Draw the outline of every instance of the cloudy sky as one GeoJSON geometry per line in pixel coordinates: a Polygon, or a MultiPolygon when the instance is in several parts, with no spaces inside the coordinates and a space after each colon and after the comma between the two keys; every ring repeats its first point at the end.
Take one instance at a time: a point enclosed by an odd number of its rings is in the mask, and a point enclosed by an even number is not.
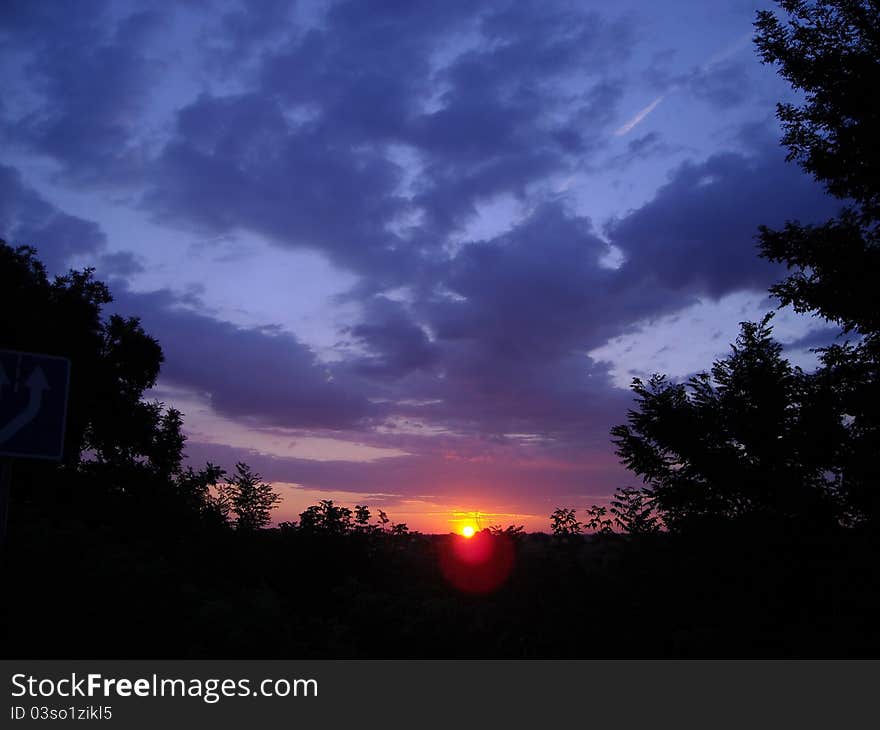
{"type": "MultiPolygon", "coordinates": [[[[765,292],[781,271],[756,256],[756,226],[827,218],[835,207],[779,148],[774,105],[792,94],[771,68],[759,64],[750,41],[755,10],[768,4],[743,0],[514,2],[197,0],[163,2],[1,0],[0,5],[0,237],[36,247],[52,272],[93,265],[116,295],[111,310],[138,315],[164,348],[166,361],[155,397],[184,411],[191,459],[229,465],[244,458],[276,485],[285,498],[277,517],[288,520],[319,498],[368,503],[416,529],[446,532],[477,511],[485,524],[515,522],[543,530],[555,506],[585,507],[634,482],[613,454],[607,430],[625,418],[632,376],[661,372],[684,378],[724,354],[742,322],[773,308],[765,292]]],[[[823,322],[782,311],[776,318],[776,334],[797,362],[810,366],[809,348],[832,336],[823,322]]]]}

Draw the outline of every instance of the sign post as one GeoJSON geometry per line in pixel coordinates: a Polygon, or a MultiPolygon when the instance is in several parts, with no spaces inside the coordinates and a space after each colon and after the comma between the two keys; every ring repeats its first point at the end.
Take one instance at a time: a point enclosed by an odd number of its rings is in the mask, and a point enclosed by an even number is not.
{"type": "Polygon", "coordinates": [[[12,464],[14,458],[60,460],[63,454],[70,372],[70,362],[68,358],[0,349],[0,546],[5,544],[8,517],[12,464]]]}

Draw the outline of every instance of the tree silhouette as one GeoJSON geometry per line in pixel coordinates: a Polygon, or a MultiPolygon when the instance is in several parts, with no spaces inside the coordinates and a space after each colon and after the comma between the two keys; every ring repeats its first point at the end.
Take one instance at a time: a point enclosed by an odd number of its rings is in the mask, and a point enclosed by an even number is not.
{"type": "Polygon", "coordinates": [[[262,477],[251,470],[247,464],[240,462],[235,465],[236,472],[222,488],[223,500],[228,500],[230,512],[234,515],[234,525],[238,531],[252,531],[267,526],[271,519],[271,510],[276,507],[281,498],[269,484],[262,482],[262,477]]]}
{"type": "Polygon", "coordinates": [[[107,286],[94,278],[92,269],[74,271],[50,281],[34,249],[26,246],[13,248],[0,240],[0,306],[4,312],[15,312],[16,316],[4,317],[0,323],[0,342],[7,348],[70,357],[75,375],[71,380],[64,457],[65,464],[78,464],[83,457],[107,466],[131,468],[138,464],[148,466],[165,475],[175,472],[179,465],[182,446],[179,413],[165,412],[161,403],[143,401],[143,394],[155,384],[163,358],[161,347],[155,339],[145,333],[138,319],[112,315],[106,320],[102,317],[104,307],[113,301],[107,286]]]}
{"type": "Polygon", "coordinates": [[[72,355],[94,367],[86,382],[117,404],[111,409],[80,392],[75,419],[84,426],[62,465],[22,463],[12,526],[17,558],[5,564],[7,634],[0,644],[8,655],[73,656],[89,650],[99,656],[253,656],[254,650],[310,657],[492,655],[518,657],[565,656],[862,656],[878,654],[877,541],[870,532],[836,527],[864,523],[871,504],[870,480],[858,468],[868,449],[857,441],[870,405],[864,395],[876,374],[845,345],[826,349],[818,372],[805,374],[785,361],[771,336],[770,321],[746,325],[731,354],[706,373],[678,386],[659,376],[642,385],[642,402],[620,434],[647,486],[617,490],[608,505],[589,510],[583,526],[574,509],[559,509],[551,516],[559,539],[524,534],[518,526],[488,528],[468,542],[453,535],[415,536],[379,509],[374,517],[365,504],[350,510],[327,499],[301,513],[302,524],[282,523],[277,530],[263,530],[278,496],[245,463],[229,478],[213,463],[197,470],[183,462],[182,414],[142,397],[162,353],[135,321],[106,317],[83,292],[101,293],[101,286],[84,276],[62,278],[57,288],[37,275],[37,259],[5,247],[0,254],[19,264],[0,270],[2,283],[24,280],[38,312],[62,318],[66,330],[55,343],[43,332],[14,342],[19,347],[72,355]],[[722,530],[682,532],[701,519],[758,519],[757,523],[736,524],[733,541],[722,530]],[[642,614],[650,605],[652,631],[592,630],[642,614]],[[829,531],[743,530],[764,520],[776,528],[833,523],[829,531]],[[582,529],[626,532],[634,539],[580,540],[582,529]],[[89,586],[57,622],[57,594],[78,591],[89,586]],[[460,548],[471,552],[451,570],[450,551],[460,548]],[[67,296],[68,313],[50,302],[67,296]],[[474,600],[461,592],[492,594],[474,600]]]}
{"type": "Polygon", "coordinates": [[[624,499],[615,507],[618,518],[653,530],[651,518],[643,513],[643,507],[655,505],[669,529],[681,530],[702,519],[731,519],[760,516],[770,520],[843,521],[845,511],[839,499],[841,476],[837,458],[845,437],[842,415],[822,380],[806,374],[783,358],[781,345],[773,340],[769,314],[761,323],[742,323],[741,333],[729,356],[716,362],[709,373],[700,373],[684,383],[673,383],[663,376],[653,376],[647,383],[634,379],[637,408],[628,412],[628,423],[611,429],[618,454],[626,466],[642,477],[649,487],[637,494],[620,492],[624,499]]]}
{"type": "Polygon", "coordinates": [[[113,299],[107,286],[94,278],[93,270],[72,271],[51,281],[34,248],[26,246],[13,248],[0,240],[0,308],[16,315],[0,319],[0,343],[6,348],[63,356],[71,359],[72,367],[63,458],[60,467],[32,462],[18,464],[16,470],[20,484],[48,471],[64,471],[63,477],[56,473],[50,480],[86,509],[90,520],[109,520],[120,499],[132,510],[125,520],[141,520],[153,530],[186,530],[196,521],[223,523],[223,506],[210,486],[218,480],[217,468],[210,465],[198,473],[183,467],[185,439],[181,412],[144,396],[156,382],[164,356],[157,340],[145,332],[136,316],[127,318],[104,312],[113,299]]]}
{"type": "Polygon", "coordinates": [[[371,517],[371,513],[367,505],[356,505],[354,515],[355,529],[359,532],[369,532],[372,528],[369,523],[371,517]]]}
{"type": "Polygon", "coordinates": [[[601,534],[609,534],[614,532],[614,520],[608,516],[608,508],[600,505],[594,505],[586,510],[586,521],[583,526],[589,530],[601,534]]]}
{"type": "Polygon", "coordinates": [[[487,528],[492,535],[497,537],[504,536],[513,539],[521,539],[525,534],[524,526],[511,524],[504,528],[499,525],[492,525],[487,528]]]}
{"type": "Polygon", "coordinates": [[[176,482],[178,492],[181,498],[191,511],[201,514],[208,523],[215,525],[227,525],[231,508],[230,493],[221,482],[225,476],[225,470],[209,462],[204,468],[197,471],[188,466],[179,475],[176,482]]]}
{"type": "Polygon", "coordinates": [[[662,521],[657,509],[656,498],[652,489],[617,488],[610,502],[610,507],[595,504],[587,509],[584,525],[586,529],[601,535],[613,534],[618,530],[623,533],[631,535],[651,534],[660,531],[662,521]]]}
{"type": "Polygon", "coordinates": [[[575,535],[581,533],[582,523],[576,518],[576,513],[575,509],[558,508],[550,515],[551,523],[551,528],[554,535],[562,537],[575,535]]]}
{"type": "Polygon", "coordinates": [[[352,528],[352,511],[348,508],[335,505],[332,500],[321,500],[317,505],[312,505],[300,514],[300,529],[305,532],[332,535],[340,535],[348,533],[352,528]]]}
{"type": "Polygon", "coordinates": [[[836,463],[842,496],[854,522],[880,523],[880,350],[880,312],[876,285],[880,275],[880,98],[875,89],[880,73],[880,7],[875,0],[822,0],[810,3],[787,0],[779,3],[788,16],[786,23],[770,11],[758,12],[755,41],[763,62],[777,64],[780,74],[803,93],[803,104],[779,104],[777,110],[789,155],[842,202],[839,216],[819,226],[790,222],[780,231],[761,227],[759,238],[764,257],[785,263],[793,273],[770,290],[784,304],[791,304],[798,311],[816,313],[862,336],[854,345],[838,344],[821,351],[822,367],[816,378],[828,387],[827,396],[844,415],[844,436],[836,463]]]}
{"type": "MultiPolygon", "coordinates": [[[[680,530],[701,519],[734,519],[748,516],[816,524],[869,525],[880,522],[880,335],[880,313],[876,290],[880,264],[880,100],[874,89],[880,73],[880,14],[875,0],[780,0],[787,22],[768,10],[757,13],[755,41],[763,62],[778,64],[781,75],[804,94],[803,104],[779,104],[777,110],[789,155],[843,202],[840,216],[816,227],[789,221],[781,231],[760,227],[759,238],[763,257],[786,264],[792,273],[770,290],[782,302],[802,312],[814,312],[861,336],[861,340],[820,349],[820,367],[811,375],[791,366],[781,355],[781,346],[772,339],[769,318],[760,323],[745,323],[731,355],[682,385],[660,376],[633,382],[638,408],[629,412],[628,423],[611,429],[619,457],[649,485],[638,498],[651,500],[669,529],[680,530]]],[[[616,508],[621,521],[638,520],[639,507],[634,501],[616,508]]]]}
{"type": "Polygon", "coordinates": [[[395,536],[401,536],[409,534],[409,529],[406,523],[395,523],[391,525],[390,533],[395,536]]]}
{"type": "Polygon", "coordinates": [[[794,273],[771,289],[783,304],[791,304],[799,311],[816,311],[843,326],[867,334],[880,330],[880,309],[877,305],[876,283],[880,265],[880,127],[880,99],[876,87],[880,72],[880,7],[875,0],[822,0],[808,3],[801,0],[782,0],[779,4],[789,16],[786,23],[769,10],[757,13],[755,41],[763,62],[777,64],[781,75],[804,94],[803,104],[779,104],[776,111],[784,129],[783,144],[789,148],[788,160],[795,160],[825,186],[828,191],[846,204],[838,218],[814,227],[790,221],[783,230],[759,229],[762,254],[770,260],[784,262],[794,273]]]}

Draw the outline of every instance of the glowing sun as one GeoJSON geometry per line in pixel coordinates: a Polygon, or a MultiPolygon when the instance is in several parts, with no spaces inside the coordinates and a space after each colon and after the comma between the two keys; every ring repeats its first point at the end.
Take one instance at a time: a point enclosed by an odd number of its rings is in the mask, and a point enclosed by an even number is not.
{"type": "Polygon", "coordinates": [[[472,538],[475,533],[475,528],[470,525],[466,525],[461,529],[461,534],[466,538],[472,538]]]}

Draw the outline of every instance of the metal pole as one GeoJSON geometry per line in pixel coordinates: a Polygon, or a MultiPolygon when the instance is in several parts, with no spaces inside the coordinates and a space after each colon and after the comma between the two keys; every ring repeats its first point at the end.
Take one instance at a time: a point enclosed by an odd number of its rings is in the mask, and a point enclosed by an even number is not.
{"type": "Polygon", "coordinates": [[[10,497],[10,490],[13,459],[10,457],[0,457],[0,549],[5,548],[8,523],[8,517],[10,497]]]}

